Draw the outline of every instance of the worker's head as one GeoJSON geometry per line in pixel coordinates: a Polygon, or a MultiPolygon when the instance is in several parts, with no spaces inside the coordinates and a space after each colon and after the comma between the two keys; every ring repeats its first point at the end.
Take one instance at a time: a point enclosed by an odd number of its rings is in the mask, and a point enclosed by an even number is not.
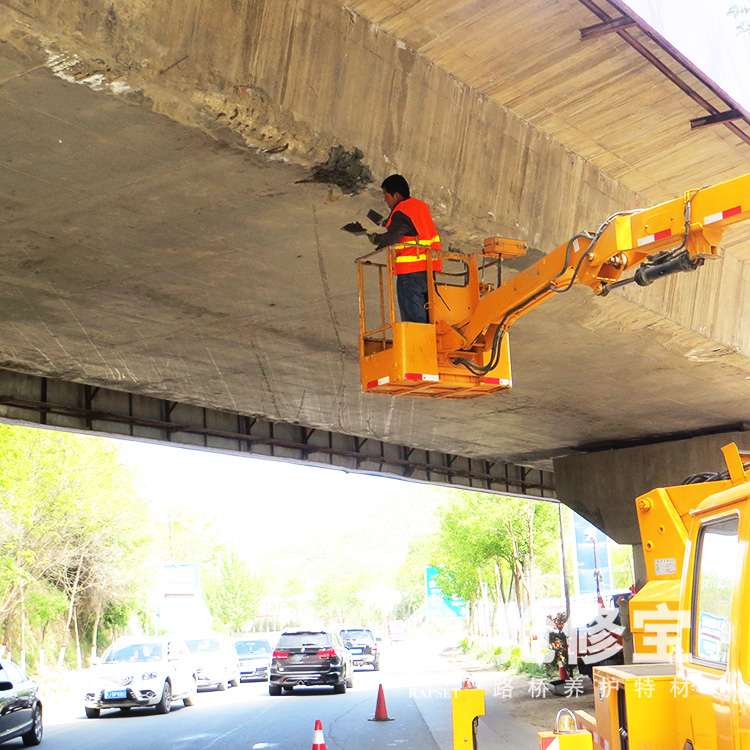
{"type": "Polygon", "coordinates": [[[398,203],[402,200],[410,198],[410,189],[407,181],[401,174],[394,174],[389,176],[382,182],[381,186],[383,190],[384,199],[389,208],[393,210],[398,203]]]}

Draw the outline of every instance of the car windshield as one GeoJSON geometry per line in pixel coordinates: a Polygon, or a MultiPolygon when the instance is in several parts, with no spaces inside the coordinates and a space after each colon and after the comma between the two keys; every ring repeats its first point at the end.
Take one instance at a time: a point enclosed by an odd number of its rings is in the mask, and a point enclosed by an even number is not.
{"type": "Polygon", "coordinates": [[[266,654],[270,653],[270,645],[268,641],[260,640],[254,640],[252,641],[239,641],[235,643],[235,649],[239,655],[262,654],[266,654]]]}
{"type": "Polygon", "coordinates": [[[189,649],[192,653],[214,653],[220,651],[220,643],[218,639],[206,638],[198,639],[187,640],[186,642],[189,649]]]}
{"type": "Polygon", "coordinates": [[[285,633],[281,635],[278,644],[279,648],[297,647],[306,646],[327,646],[331,645],[331,640],[329,634],[319,631],[316,632],[285,633]]]}
{"type": "Polygon", "coordinates": [[[368,630],[343,630],[340,634],[342,639],[347,640],[373,640],[372,633],[368,630]]]}
{"type": "Polygon", "coordinates": [[[161,644],[145,643],[135,643],[109,649],[101,663],[147,662],[161,660],[163,652],[161,644]]]}

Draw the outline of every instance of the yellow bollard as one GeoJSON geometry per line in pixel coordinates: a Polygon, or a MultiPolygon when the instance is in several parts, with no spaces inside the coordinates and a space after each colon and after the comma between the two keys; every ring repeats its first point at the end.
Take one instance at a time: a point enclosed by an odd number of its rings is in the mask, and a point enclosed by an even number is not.
{"type": "Polygon", "coordinates": [[[593,750],[593,737],[588,731],[577,728],[575,717],[569,709],[562,709],[557,716],[555,732],[538,732],[539,750],[593,750]]]}
{"type": "Polygon", "coordinates": [[[474,734],[476,724],[479,716],[485,715],[485,697],[484,690],[473,688],[468,689],[452,690],[453,747],[454,750],[472,750],[476,747],[474,734]]]}

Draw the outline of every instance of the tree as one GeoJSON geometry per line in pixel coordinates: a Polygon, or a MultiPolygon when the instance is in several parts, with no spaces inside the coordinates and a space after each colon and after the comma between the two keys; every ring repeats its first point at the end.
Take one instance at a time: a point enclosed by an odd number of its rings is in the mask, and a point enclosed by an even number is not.
{"type": "Polygon", "coordinates": [[[733,5],[729,10],[729,14],[734,16],[734,17],[737,22],[737,30],[744,32],[750,32],[750,6],[746,5],[733,5]]]}
{"type": "MultiPolygon", "coordinates": [[[[4,542],[0,554],[0,620],[7,636],[21,616],[23,590],[42,583],[65,597],[67,614],[66,641],[71,622],[78,621],[89,627],[108,603],[137,600],[148,577],[145,561],[149,559],[148,508],[135,491],[131,474],[120,462],[117,447],[99,438],[35,429],[0,425],[0,534],[4,542]]],[[[37,621],[45,631],[47,624],[37,621]]]]}
{"type": "Polygon", "coordinates": [[[61,617],[68,607],[67,597],[60,591],[45,581],[35,583],[28,595],[27,602],[28,617],[30,625],[40,628],[41,632],[39,660],[40,671],[44,672],[46,664],[46,657],[45,642],[48,626],[61,617]]]}
{"type": "Polygon", "coordinates": [[[202,577],[203,596],[210,614],[231,632],[239,632],[244,624],[257,614],[259,604],[264,592],[263,578],[252,573],[247,563],[234,551],[222,547],[215,563],[205,571],[202,577]]]}
{"type": "Polygon", "coordinates": [[[425,602],[425,570],[430,564],[434,557],[435,533],[420,536],[410,542],[407,554],[396,574],[396,586],[401,595],[401,600],[396,609],[395,619],[406,619],[425,602]]]}
{"type": "Polygon", "coordinates": [[[557,564],[555,553],[559,552],[559,545],[555,543],[557,530],[557,508],[550,503],[471,492],[455,492],[447,505],[442,508],[440,526],[435,542],[433,564],[441,571],[436,580],[445,594],[454,595],[471,602],[473,614],[480,589],[480,577],[488,584],[487,593],[494,602],[496,612],[507,603],[514,600],[520,616],[523,620],[530,602],[535,598],[536,575],[557,564]]]}
{"type": "Polygon", "coordinates": [[[365,587],[361,575],[353,577],[345,574],[330,574],[316,587],[313,602],[316,613],[328,623],[343,626],[362,605],[362,592],[365,587]]]}

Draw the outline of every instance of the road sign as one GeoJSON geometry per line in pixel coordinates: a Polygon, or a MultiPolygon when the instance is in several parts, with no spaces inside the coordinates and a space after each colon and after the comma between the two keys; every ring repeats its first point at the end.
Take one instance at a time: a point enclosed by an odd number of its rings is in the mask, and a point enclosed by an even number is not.
{"type": "Polygon", "coordinates": [[[435,618],[467,618],[469,614],[469,604],[456,596],[450,597],[443,593],[435,579],[439,572],[435,566],[428,566],[425,570],[427,616],[428,620],[435,618]]]}

